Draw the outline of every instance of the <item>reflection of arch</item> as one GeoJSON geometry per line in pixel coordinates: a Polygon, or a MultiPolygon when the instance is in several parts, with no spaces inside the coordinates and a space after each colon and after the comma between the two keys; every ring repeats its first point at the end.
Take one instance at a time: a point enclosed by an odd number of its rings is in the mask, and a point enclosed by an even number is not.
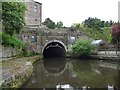
{"type": "Polygon", "coordinates": [[[67,67],[66,60],[63,58],[61,58],[57,59],[59,58],[55,59],[51,58],[52,59],[48,59],[43,61],[43,65],[45,69],[45,72],[51,75],[59,75],[63,73],[66,69],[67,67]],[[57,63],[57,64],[56,65],[56,63],[57,63]]]}
{"type": "Polygon", "coordinates": [[[59,57],[67,55],[66,54],[67,49],[64,43],[58,40],[54,40],[47,42],[44,46],[42,50],[42,52],[45,58],[46,57],[52,57],[52,56],[56,57],[61,56],[59,57]]]}

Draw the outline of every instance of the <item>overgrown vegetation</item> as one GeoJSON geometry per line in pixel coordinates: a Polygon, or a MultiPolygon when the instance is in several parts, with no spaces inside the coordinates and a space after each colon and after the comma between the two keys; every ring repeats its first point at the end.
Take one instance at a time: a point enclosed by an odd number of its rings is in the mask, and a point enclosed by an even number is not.
{"type": "Polygon", "coordinates": [[[13,1],[11,0],[11,2],[2,2],[2,12],[1,10],[2,16],[2,29],[3,33],[0,33],[0,35],[2,38],[2,45],[6,46],[19,47],[19,48],[24,46],[23,42],[19,39],[20,38],[15,37],[15,34],[17,37],[17,34],[19,34],[23,28],[25,24],[25,22],[24,17],[26,8],[25,3],[21,0],[16,1],[18,2],[14,2],[14,0],[13,1]]]}
{"type": "Polygon", "coordinates": [[[14,0],[13,1],[11,0],[11,2],[2,2],[2,17],[3,31],[7,34],[11,35],[11,36],[15,34],[19,34],[20,32],[23,28],[25,24],[25,19],[24,19],[26,7],[24,2],[21,0],[17,0],[17,2],[14,2],[14,0]]]}
{"type": "Polygon", "coordinates": [[[73,55],[80,57],[78,56],[83,57],[89,56],[92,52],[93,48],[93,46],[91,43],[91,40],[87,38],[79,38],[75,44],[73,45],[72,49],[73,55]]]}
{"type": "Polygon", "coordinates": [[[71,30],[72,31],[77,30],[81,30],[82,29],[80,23],[73,23],[70,28],[71,30]]]}
{"type": "Polygon", "coordinates": [[[0,32],[0,37],[2,37],[2,45],[5,46],[10,46],[18,48],[23,48],[24,47],[24,43],[18,38],[14,36],[11,36],[3,32],[1,34],[0,32]]]}
{"type": "Polygon", "coordinates": [[[2,13],[2,31],[4,31],[0,33],[1,41],[2,45],[6,47],[11,47],[16,48],[20,50],[24,49],[25,48],[26,48],[24,43],[18,38],[18,34],[22,31],[25,25],[25,17],[24,19],[25,15],[26,7],[24,2],[22,1],[24,0],[17,0],[16,2],[13,0],[9,1],[11,2],[2,2],[2,11],[1,9],[0,13],[2,13]]]}
{"type": "Polygon", "coordinates": [[[14,0],[11,0],[11,2],[2,2],[2,10],[0,11],[2,14],[2,31],[4,31],[0,33],[1,41],[2,45],[6,47],[11,47],[20,49],[25,48],[24,45],[24,43],[18,38],[18,34],[22,31],[25,25],[25,17],[24,19],[25,15],[26,7],[24,2],[22,1],[24,0],[17,0],[17,2],[14,2],[14,0]]]}
{"type": "Polygon", "coordinates": [[[90,37],[94,39],[101,39],[107,41],[111,42],[110,41],[109,39],[112,39],[110,38],[111,36],[111,27],[116,23],[111,20],[109,21],[101,21],[103,20],[96,18],[92,18],[90,17],[84,21],[80,24],[81,23],[75,23],[69,28],[72,30],[82,30],[80,31],[85,32],[83,33],[90,37]]]}
{"type": "Polygon", "coordinates": [[[114,23],[112,20],[108,21],[101,21],[103,20],[96,18],[92,18],[90,17],[84,21],[84,25],[89,27],[90,28],[94,28],[98,29],[106,27],[111,27],[114,23]]]}
{"type": "Polygon", "coordinates": [[[92,38],[98,40],[96,39],[101,39],[107,41],[109,41],[109,39],[111,32],[111,28],[109,27],[101,28],[103,29],[90,28],[86,26],[87,27],[82,27],[82,30],[84,33],[92,38]]]}

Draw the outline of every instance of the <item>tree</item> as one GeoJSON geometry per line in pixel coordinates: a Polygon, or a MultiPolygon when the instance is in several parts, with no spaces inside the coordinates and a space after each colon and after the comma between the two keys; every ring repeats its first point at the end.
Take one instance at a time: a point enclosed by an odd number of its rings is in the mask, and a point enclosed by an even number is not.
{"type": "Polygon", "coordinates": [[[53,22],[50,18],[46,18],[44,22],[42,23],[45,25],[49,28],[51,29],[55,29],[55,22],[53,22]]]}
{"type": "Polygon", "coordinates": [[[112,26],[113,25],[113,21],[111,19],[110,21],[110,26],[112,26]]]}
{"type": "Polygon", "coordinates": [[[18,2],[10,1],[12,2],[2,2],[2,22],[4,29],[3,31],[7,34],[11,35],[12,36],[14,34],[19,34],[20,32],[23,28],[25,24],[25,19],[24,18],[26,7],[24,2],[21,2],[21,0],[16,1],[18,2]]]}
{"type": "Polygon", "coordinates": [[[90,17],[84,21],[85,25],[86,26],[90,28],[94,28],[98,29],[106,27],[109,27],[113,25],[113,21],[111,19],[109,23],[109,21],[101,21],[101,19],[96,18],[92,18],[90,17]]]}
{"type": "Polygon", "coordinates": [[[105,27],[109,27],[110,25],[110,24],[107,20],[105,23],[105,27]]]}
{"type": "Polygon", "coordinates": [[[47,25],[47,27],[51,29],[55,29],[55,25],[56,27],[55,22],[49,22],[47,25]]]}
{"type": "Polygon", "coordinates": [[[85,25],[86,25],[90,28],[100,28],[101,24],[101,20],[97,18],[93,18],[89,17],[89,18],[85,20],[85,25]]]}
{"type": "Polygon", "coordinates": [[[115,43],[120,44],[120,24],[116,24],[118,25],[114,25],[112,29],[112,34],[114,44],[115,43]]]}
{"type": "Polygon", "coordinates": [[[61,21],[57,22],[56,27],[58,28],[62,28],[63,27],[63,23],[64,22],[61,21]]]}
{"type": "Polygon", "coordinates": [[[103,28],[105,25],[105,21],[101,21],[101,27],[103,28]]]}
{"type": "Polygon", "coordinates": [[[101,28],[101,20],[97,18],[95,18],[94,23],[94,27],[98,29],[101,28]]]}
{"type": "Polygon", "coordinates": [[[43,21],[43,25],[47,25],[49,23],[53,21],[49,18],[46,18],[44,22],[43,21]]]}

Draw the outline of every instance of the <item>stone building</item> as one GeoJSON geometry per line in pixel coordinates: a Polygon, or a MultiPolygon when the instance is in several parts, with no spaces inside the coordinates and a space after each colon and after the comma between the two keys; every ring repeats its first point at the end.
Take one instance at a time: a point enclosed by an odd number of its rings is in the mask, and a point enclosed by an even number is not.
{"type": "Polygon", "coordinates": [[[37,26],[35,25],[40,26],[42,25],[42,3],[37,2],[33,0],[25,0],[26,8],[27,6],[27,11],[25,13],[25,21],[27,26],[37,26]]]}
{"type": "Polygon", "coordinates": [[[28,45],[26,46],[29,51],[32,51],[39,52],[40,48],[40,44],[39,43],[41,42],[37,42],[38,40],[37,41],[37,36],[36,32],[42,27],[42,3],[37,2],[33,0],[24,0],[24,1],[26,5],[27,11],[26,9],[25,16],[25,22],[26,24],[24,32],[23,31],[20,35],[21,40],[22,40],[28,45]]]}

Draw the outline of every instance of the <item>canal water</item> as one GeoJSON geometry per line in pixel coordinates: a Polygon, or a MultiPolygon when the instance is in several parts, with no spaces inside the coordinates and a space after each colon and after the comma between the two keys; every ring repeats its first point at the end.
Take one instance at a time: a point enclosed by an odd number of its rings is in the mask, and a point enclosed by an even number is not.
{"type": "Polygon", "coordinates": [[[54,88],[59,84],[69,84],[74,87],[79,88],[85,85],[92,88],[107,88],[108,85],[113,85],[116,87],[118,87],[118,66],[117,62],[113,62],[100,60],[86,60],[63,58],[52,58],[50,59],[40,60],[35,62],[34,65],[34,70],[33,74],[29,80],[24,84],[23,88],[54,88]]]}

